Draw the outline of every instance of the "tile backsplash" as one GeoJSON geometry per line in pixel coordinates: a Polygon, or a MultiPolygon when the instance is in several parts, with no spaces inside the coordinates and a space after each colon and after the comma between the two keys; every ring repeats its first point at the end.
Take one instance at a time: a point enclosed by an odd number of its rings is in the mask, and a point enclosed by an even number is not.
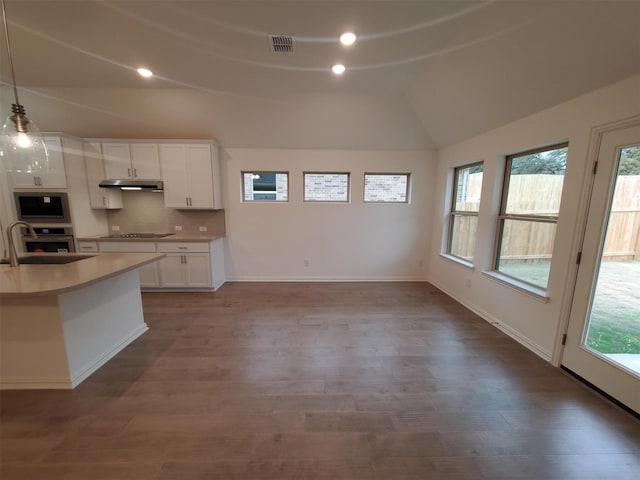
{"type": "Polygon", "coordinates": [[[175,226],[182,226],[182,233],[200,233],[199,227],[207,227],[207,233],[225,235],[225,214],[224,210],[213,211],[209,210],[180,210],[165,208],[163,194],[158,192],[151,192],[141,191],[139,192],[122,192],[123,198],[123,208],[116,210],[107,210],[107,215],[110,231],[114,225],[119,226],[119,232],[153,232],[158,233],[175,232],[175,226]]]}

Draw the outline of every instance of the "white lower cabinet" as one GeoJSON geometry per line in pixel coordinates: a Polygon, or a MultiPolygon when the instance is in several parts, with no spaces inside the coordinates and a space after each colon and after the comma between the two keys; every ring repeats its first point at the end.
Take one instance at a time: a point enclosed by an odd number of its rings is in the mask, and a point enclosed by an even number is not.
{"type": "MultiPolygon", "coordinates": [[[[155,253],[157,249],[155,242],[117,242],[98,242],[100,252],[144,253],[155,253]]],[[[140,286],[144,288],[151,288],[160,286],[158,268],[158,262],[154,262],[143,266],[138,269],[140,281],[140,286]]],[[[83,243],[79,243],[81,251],[86,251],[82,249],[83,243]]]]}
{"type": "Polygon", "coordinates": [[[79,242],[78,243],[78,248],[79,252],[90,253],[95,253],[99,252],[98,242],[85,242],[81,241],[79,242]]]}
{"type": "Polygon", "coordinates": [[[226,279],[225,272],[223,238],[211,241],[203,242],[158,242],[136,241],[78,241],[78,248],[80,252],[117,252],[128,253],[153,252],[164,253],[165,257],[158,261],[139,268],[140,285],[144,288],[156,289],[160,288],[185,290],[192,289],[217,289],[224,284],[226,279]]]}
{"type": "Polygon", "coordinates": [[[171,287],[180,288],[184,287],[207,288],[211,288],[212,284],[212,279],[211,256],[209,250],[209,243],[187,243],[170,242],[166,243],[158,243],[158,251],[167,255],[159,261],[160,269],[160,283],[162,287],[171,287]]]}

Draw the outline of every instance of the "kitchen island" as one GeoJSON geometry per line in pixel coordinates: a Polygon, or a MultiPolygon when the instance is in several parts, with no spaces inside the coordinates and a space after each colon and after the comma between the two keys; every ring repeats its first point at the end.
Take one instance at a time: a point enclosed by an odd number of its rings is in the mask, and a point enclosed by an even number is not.
{"type": "Polygon", "coordinates": [[[75,387],[148,329],[143,317],[138,268],[158,260],[165,255],[153,253],[108,253],[94,256],[66,264],[44,265],[22,265],[15,267],[0,264],[0,389],[71,389],[75,387]]]}

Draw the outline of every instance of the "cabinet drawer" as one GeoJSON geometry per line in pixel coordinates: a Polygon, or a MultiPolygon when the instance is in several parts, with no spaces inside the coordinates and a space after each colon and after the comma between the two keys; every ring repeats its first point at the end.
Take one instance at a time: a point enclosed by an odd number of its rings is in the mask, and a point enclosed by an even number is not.
{"type": "Polygon", "coordinates": [[[202,242],[198,242],[192,243],[162,242],[164,243],[158,243],[158,251],[164,253],[209,253],[209,243],[202,242]]]}
{"type": "Polygon", "coordinates": [[[139,253],[156,252],[156,244],[153,242],[128,242],[126,241],[122,242],[119,241],[115,242],[100,242],[100,252],[118,252],[139,253]]]}
{"type": "Polygon", "coordinates": [[[80,252],[97,252],[99,251],[97,242],[80,242],[79,241],[78,246],[80,252]]]}

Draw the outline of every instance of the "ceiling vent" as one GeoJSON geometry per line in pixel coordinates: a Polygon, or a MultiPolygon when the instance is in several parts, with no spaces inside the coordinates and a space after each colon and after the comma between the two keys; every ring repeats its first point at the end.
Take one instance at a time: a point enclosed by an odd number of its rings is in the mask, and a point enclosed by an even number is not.
{"type": "Polygon", "coordinates": [[[284,35],[269,35],[270,46],[273,53],[294,53],[294,40],[292,36],[284,35]]]}

